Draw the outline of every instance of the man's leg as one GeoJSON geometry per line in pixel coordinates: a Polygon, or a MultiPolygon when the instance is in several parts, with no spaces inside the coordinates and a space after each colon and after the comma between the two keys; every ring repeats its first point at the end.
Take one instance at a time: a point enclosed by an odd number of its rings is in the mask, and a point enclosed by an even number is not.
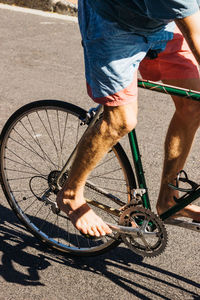
{"type": "MultiPolygon", "coordinates": [[[[173,197],[178,196],[176,191],[173,190],[168,187],[168,183],[173,183],[176,176],[179,171],[183,169],[184,164],[191,148],[192,143],[196,132],[199,127],[200,123],[200,103],[193,101],[189,101],[181,97],[173,96],[173,99],[175,104],[176,110],[169,126],[166,138],[165,145],[165,154],[163,172],[162,176],[160,192],[157,204],[157,208],[158,214],[160,214],[167,210],[169,207],[175,204],[173,197]]],[[[167,84],[200,91],[200,79],[196,79],[174,80],[165,80],[164,82],[167,84]]],[[[196,220],[200,222],[200,207],[195,205],[191,204],[179,212],[176,216],[182,216],[190,218],[196,220]]]]}
{"type": "Polygon", "coordinates": [[[59,193],[57,199],[58,207],[67,214],[76,228],[83,233],[95,236],[105,235],[111,233],[110,229],[101,218],[96,215],[93,210],[89,207],[84,198],[84,187],[89,174],[103,157],[119,140],[123,136],[132,130],[136,126],[137,114],[137,101],[134,101],[129,104],[116,107],[111,107],[105,106],[102,120],[96,123],[93,127],[89,129],[79,145],[76,157],[70,171],[69,177],[65,183],[63,189],[59,193]]]}

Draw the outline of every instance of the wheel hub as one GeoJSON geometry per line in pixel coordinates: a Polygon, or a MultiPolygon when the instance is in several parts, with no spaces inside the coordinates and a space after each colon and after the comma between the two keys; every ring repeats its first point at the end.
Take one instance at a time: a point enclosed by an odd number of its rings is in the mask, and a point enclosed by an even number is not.
{"type": "MultiPolygon", "coordinates": [[[[53,172],[52,170],[48,176],[48,180],[47,178],[48,184],[50,189],[56,193],[59,191],[59,187],[57,183],[57,180],[60,175],[60,171],[54,170],[53,172]]],[[[67,179],[68,177],[68,172],[65,172],[59,181],[59,185],[62,187],[67,179]]]]}

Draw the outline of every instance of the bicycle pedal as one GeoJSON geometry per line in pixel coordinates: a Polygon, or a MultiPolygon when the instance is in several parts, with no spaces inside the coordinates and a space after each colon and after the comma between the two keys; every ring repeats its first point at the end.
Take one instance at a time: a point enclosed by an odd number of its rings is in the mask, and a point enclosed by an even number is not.
{"type": "MultiPolygon", "coordinates": [[[[200,185],[195,182],[191,180],[189,180],[187,173],[183,170],[182,170],[177,174],[176,181],[176,185],[169,183],[168,185],[171,189],[176,190],[181,192],[190,193],[196,190],[200,185]],[[183,188],[178,185],[181,183],[181,182],[189,185],[189,188],[183,188]]],[[[176,199],[177,201],[175,202],[178,202],[178,199],[176,199]]]]}
{"type": "Polygon", "coordinates": [[[200,227],[200,221],[192,220],[192,223],[199,224],[200,227]]]}
{"type": "Polygon", "coordinates": [[[186,221],[178,218],[169,218],[164,221],[165,224],[170,225],[181,227],[187,229],[198,232],[200,232],[200,222],[198,222],[194,220],[190,221],[186,221]]]}

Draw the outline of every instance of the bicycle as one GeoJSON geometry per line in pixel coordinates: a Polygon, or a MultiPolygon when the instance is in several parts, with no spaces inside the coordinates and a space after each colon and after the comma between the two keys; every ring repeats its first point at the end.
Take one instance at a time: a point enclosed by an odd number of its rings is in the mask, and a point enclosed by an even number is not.
{"type": "MultiPolygon", "coordinates": [[[[169,218],[178,211],[200,197],[200,185],[190,180],[185,172],[181,170],[176,179],[176,185],[170,184],[171,188],[181,191],[183,195],[178,199],[176,205],[158,217],[152,212],[135,129],[128,134],[134,165],[134,170],[121,144],[117,143],[93,171],[86,184],[85,193],[87,201],[92,207],[108,224],[112,229],[112,234],[101,238],[91,239],[80,234],[71,223],[67,216],[60,212],[56,204],[56,195],[68,176],[70,165],[75,155],[78,142],[88,127],[93,125],[101,116],[102,107],[93,108],[88,111],[69,103],[55,100],[42,100],[27,104],[16,111],[8,120],[2,130],[0,138],[0,157],[1,161],[0,174],[2,189],[12,209],[29,231],[47,246],[60,251],[77,255],[97,255],[105,252],[119,245],[122,241],[134,252],[142,256],[153,257],[163,252],[167,244],[167,232],[164,223],[182,227],[200,232],[200,224],[176,219],[169,218]],[[190,186],[180,187],[181,182],[190,186]]],[[[200,101],[200,93],[149,81],[138,80],[138,86],[160,92],[182,96],[192,100],[200,101]]]]}

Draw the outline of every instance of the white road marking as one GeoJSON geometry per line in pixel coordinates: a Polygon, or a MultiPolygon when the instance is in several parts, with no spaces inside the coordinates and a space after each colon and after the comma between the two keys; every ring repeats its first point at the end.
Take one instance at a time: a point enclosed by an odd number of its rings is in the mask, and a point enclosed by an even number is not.
{"type": "Polygon", "coordinates": [[[10,5],[0,3],[0,9],[5,9],[18,12],[30,14],[46,17],[51,18],[59,19],[67,21],[71,21],[77,23],[78,23],[78,21],[77,17],[69,16],[56,13],[53,13],[39,10],[27,8],[10,5]]]}
{"type": "Polygon", "coordinates": [[[40,22],[40,24],[48,25],[49,24],[55,24],[55,22],[40,22]]]}

